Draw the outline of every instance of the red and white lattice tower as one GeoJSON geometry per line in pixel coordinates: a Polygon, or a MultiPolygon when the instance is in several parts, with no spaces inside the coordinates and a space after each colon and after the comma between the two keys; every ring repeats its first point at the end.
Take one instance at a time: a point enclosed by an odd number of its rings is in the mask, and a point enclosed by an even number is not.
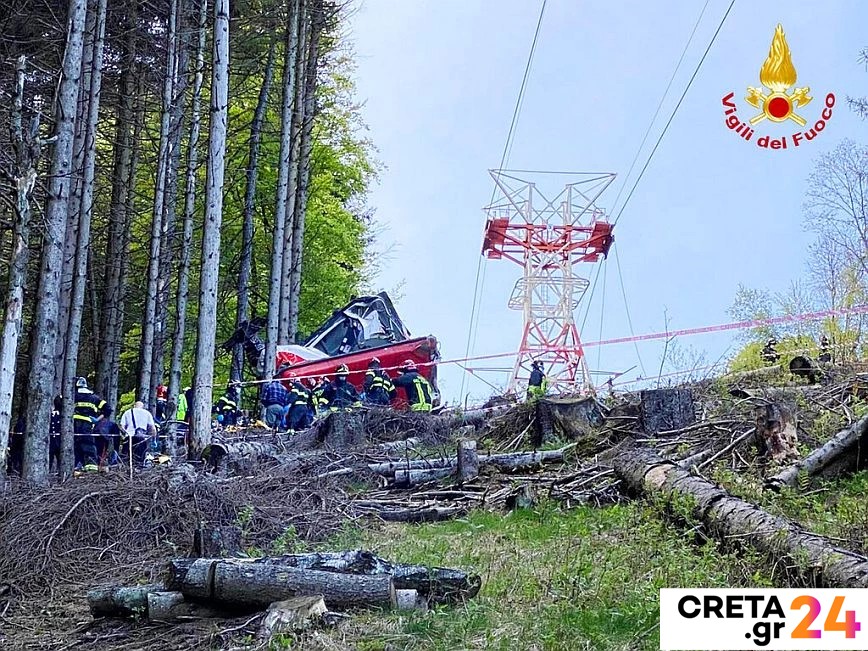
{"type": "MultiPolygon", "coordinates": [[[[509,301],[510,308],[522,311],[524,319],[523,333],[509,389],[513,393],[526,386],[533,360],[542,361],[550,386],[560,393],[585,392],[593,387],[574,313],[589,285],[589,280],[574,273],[574,266],[583,263],[594,263],[606,256],[613,241],[612,226],[595,202],[616,177],[613,173],[563,173],[568,181],[559,194],[550,199],[538,188],[536,182],[513,175],[538,175],[507,170],[491,170],[496,189],[494,201],[486,207],[487,221],[482,253],[490,259],[506,258],[523,267],[523,275],[516,283],[509,301]]],[[[538,177],[548,181],[557,177],[547,173],[538,177]]]]}

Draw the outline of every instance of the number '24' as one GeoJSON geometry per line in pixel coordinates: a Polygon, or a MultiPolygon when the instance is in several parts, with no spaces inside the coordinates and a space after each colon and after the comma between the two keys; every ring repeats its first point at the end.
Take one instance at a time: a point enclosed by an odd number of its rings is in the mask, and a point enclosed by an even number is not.
{"type": "MultiPolygon", "coordinates": [[[[821,612],[821,604],[819,600],[813,597],[805,595],[800,595],[794,599],[791,605],[791,610],[801,610],[804,606],[808,606],[808,611],[793,631],[790,638],[813,639],[820,639],[823,631],[809,628],[821,612]]],[[[843,631],[848,639],[855,638],[856,632],[861,630],[861,623],[856,620],[855,611],[849,610],[845,612],[843,621],[838,621],[844,600],[844,596],[836,596],[826,617],[823,626],[823,630],[829,632],[836,632],[843,631]]]]}

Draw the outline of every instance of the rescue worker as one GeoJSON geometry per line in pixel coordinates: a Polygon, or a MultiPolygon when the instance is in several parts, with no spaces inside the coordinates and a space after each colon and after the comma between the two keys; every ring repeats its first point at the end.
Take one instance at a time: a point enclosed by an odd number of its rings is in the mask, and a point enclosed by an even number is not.
{"type": "Polygon", "coordinates": [[[260,402],[265,408],[265,418],[267,426],[273,429],[283,429],[285,426],[285,416],[290,400],[290,394],[281,381],[275,379],[264,386],[260,402]]]}
{"type": "Polygon", "coordinates": [[[186,417],[188,412],[188,404],[186,392],[190,390],[190,387],[185,387],[179,395],[178,395],[175,419],[179,421],[186,421],[186,417]]]}
{"type": "Polygon", "coordinates": [[[387,372],[382,369],[380,360],[374,357],[369,364],[365,377],[364,384],[365,403],[369,405],[380,406],[388,406],[394,398],[396,393],[393,383],[387,372]]]}
{"type": "Polygon", "coordinates": [[[98,453],[93,434],[95,424],[102,416],[106,404],[104,400],[90,390],[84,376],[76,379],[75,402],[73,418],[75,441],[75,466],[89,472],[98,470],[98,453]]]}
{"type": "Polygon", "coordinates": [[[195,393],[191,386],[187,386],[183,391],[185,398],[186,408],[186,412],[185,414],[188,425],[190,425],[194,406],[194,401],[195,393]]]}
{"type": "Polygon", "coordinates": [[[761,353],[762,358],[765,362],[773,364],[777,362],[780,357],[775,348],[778,343],[776,339],[773,337],[768,340],[761,353]]]}
{"type": "Polygon", "coordinates": [[[348,380],[350,371],[346,364],[342,364],[336,371],[334,380],[326,385],[323,390],[323,395],[331,411],[353,407],[361,406],[358,393],[355,387],[348,380]]]}
{"type": "Polygon", "coordinates": [[[821,363],[830,363],[831,361],[830,342],[826,335],[822,335],[820,342],[820,345],[818,361],[821,363]]]}
{"type": "Polygon", "coordinates": [[[237,403],[229,397],[228,392],[219,399],[215,405],[214,410],[218,417],[218,421],[222,423],[224,427],[228,426],[232,426],[236,424],[238,412],[237,403]]]}
{"type": "Polygon", "coordinates": [[[120,448],[121,438],[121,431],[117,423],[111,419],[113,409],[107,405],[102,409],[102,418],[94,425],[94,438],[97,449],[99,465],[102,466],[106,464],[114,465],[117,461],[117,452],[120,448]]]}
{"type": "Polygon", "coordinates": [[[412,360],[407,360],[400,366],[400,375],[394,379],[393,383],[395,387],[403,388],[407,396],[408,402],[412,411],[423,412],[430,412],[433,408],[433,390],[428,380],[418,372],[416,365],[412,360]]]}
{"type": "Polygon", "coordinates": [[[166,417],[166,412],[168,389],[169,388],[165,385],[161,383],[156,387],[156,420],[162,422],[166,417]]]}
{"type": "Polygon", "coordinates": [[[312,423],[315,409],[313,396],[310,390],[293,376],[289,376],[292,378],[291,389],[289,393],[288,406],[285,419],[287,428],[293,431],[299,431],[308,428],[312,423]]]}
{"type": "Polygon", "coordinates": [[[548,382],[543,369],[543,363],[537,360],[532,363],[532,368],[528,384],[527,395],[527,400],[535,400],[542,397],[546,394],[548,382]]]}
{"type": "Polygon", "coordinates": [[[314,407],[315,413],[318,414],[328,411],[328,401],[324,394],[327,384],[322,376],[321,378],[311,377],[308,381],[312,396],[312,400],[314,407]]]}

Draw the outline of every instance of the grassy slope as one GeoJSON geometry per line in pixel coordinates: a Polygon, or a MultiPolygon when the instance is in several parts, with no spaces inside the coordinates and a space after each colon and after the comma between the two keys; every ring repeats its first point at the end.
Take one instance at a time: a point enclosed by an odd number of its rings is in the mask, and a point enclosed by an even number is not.
{"type": "Polygon", "coordinates": [[[659,588],[664,587],[719,587],[768,584],[768,578],[757,572],[751,559],[722,554],[712,544],[697,546],[692,535],[666,526],[651,507],[637,503],[602,509],[584,508],[562,511],[553,505],[501,515],[477,512],[462,520],[420,526],[390,525],[377,529],[349,532],[329,548],[363,546],[396,561],[467,568],[482,573],[484,586],[478,596],[460,608],[439,608],[426,614],[371,613],[358,616],[336,631],[310,633],[301,640],[285,640],[285,648],[298,645],[306,649],[359,649],[365,651],[396,649],[658,649],[659,588]]]}

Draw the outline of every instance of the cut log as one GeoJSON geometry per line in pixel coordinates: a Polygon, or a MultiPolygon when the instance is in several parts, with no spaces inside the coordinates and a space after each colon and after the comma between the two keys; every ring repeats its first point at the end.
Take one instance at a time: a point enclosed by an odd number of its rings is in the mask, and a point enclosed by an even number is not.
{"type": "Polygon", "coordinates": [[[147,614],[149,593],[164,591],[165,587],[159,583],[146,585],[129,587],[125,586],[109,586],[92,589],[86,594],[90,610],[93,617],[143,617],[147,614]]]}
{"type": "Polygon", "coordinates": [[[396,591],[396,609],[400,611],[427,611],[427,603],[423,597],[414,589],[402,589],[396,591]]]}
{"type": "Polygon", "coordinates": [[[275,602],[270,605],[261,625],[260,635],[266,639],[276,635],[304,630],[320,620],[328,611],[322,595],[297,597],[275,602]]]}
{"type": "Polygon", "coordinates": [[[765,405],[757,407],[755,412],[756,420],[756,433],[760,455],[767,455],[773,462],[779,462],[798,457],[798,441],[796,419],[791,409],[785,406],[774,403],[770,403],[765,405]]]}
{"type": "Polygon", "coordinates": [[[271,559],[196,559],[191,562],[171,561],[171,589],[182,592],[187,598],[223,605],[256,608],[263,608],[274,602],[298,596],[322,595],[329,608],[380,607],[392,607],[395,602],[394,588],[391,575],[386,574],[363,576],[298,568],[286,563],[275,562],[271,559]]]}
{"type": "Polygon", "coordinates": [[[695,422],[694,402],[692,392],[688,389],[654,389],[640,391],[640,413],[641,421],[644,431],[649,434],[655,434],[684,428],[695,422]]]}
{"type": "Polygon", "coordinates": [[[455,472],[456,466],[450,466],[441,468],[427,469],[395,470],[395,487],[409,487],[416,486],[435,481],[451,476],[455,472]]]}
{"type": "Polygon", "coordinates": [[[147,594],[147,611],[148,619],[152,621],[173,622],[195,619],[217,618],[227,617],[233,614],[227,611],[184,600],[184,595],[180,592],[152,592],[147,594]]]}
{"type": "Polygon", "coordinates": [[[766,487],[775,490],[779,489],[784,486],[795,486],[798,482],[799,475],[815,476],[824,474],[833,465],[839,470],[854,469],[858,467],[863,455],[866,436],[868,436],[868,415],[834,436],[825,444],[815,450],[802,460],[785,468],[766,480],[766,487]],[[839,464],[842,459],[846,463],[839,464]]]}
{"type": "Polygon", "coordinates": [[[264,461],[279,461],[282,450],[274,444],[258,441],[237,441],[235,442],[217,442],[205,447],[202,453],[202,458],[206,461],[210,471],[226,470],[232,474],[253,474],[256,466],[264,461]]]}
{"type": "Polygon", "coordinates": [[[460,482],[464,482],[469,481],[477,477],[479,473],[479,461],[477,453],[477,441],[470,439],[463,439],[458,442],[458,458],[457,460],[458,478],[460,482]]]}
{"type": "Polygon", "coordinates": [[[202,524],[194,533],[192,556],[197,557],[205,557],[209,558],[233,556],[239,554],[242,548],[242,533],[240,528],[236,526],[220,526],[209,524],[202,524]]]}
{"type": "Polygon", "coordinates": [[[375,473],[383,475],[390,475],[400,470],[422,470],[452,467],[457,465],[457,460],[453,457],[405,460],[392,461],[368,464],[368,469],[375,473]]]}
{"type": "Polygon", "coordinates": [[[805,577],[821,586],[840,588],[868,588],[868,557],[837,547],[826,538],[807,532],[790,520],[773,515],[750,503],[733,496],[720,487],[679,467],[675,463],[665,460],[648,448],[625,448],[613,458],[614,469],[625,485],[634,492],[653,495],[662,494],[669,500],[691,503],[693,517],[704,526],[708,534],[721,540],[751,546],[777,561],[782,555],[788,557],[796,567],[800,567],[805,577]]]}
{"type": "Polygon", "coordinates": [[[382,443],[377,445],[377,449],[388,454],[391,454],[405,452],[416,447],[420,444],[421,440],[415,436],[407,439],[382,443]]]}
{"type": "MultiPolygon", "coordinates": [[[[451,568],[427,567],[393,563],[364,549],[338,552],[324,552],[286,555],[278,557],[258,559],[247,562],[279,569],[288,567],[306,570],[365,576],[387,576],[392,578],[396,589],[415,589],[428,600],[440,603],[465,600],[475,597],[481,586],[481,578],[477,575],[451,568]]],[[[189,582],[186,577],[192,566],[201,560],[185,559],[176,559],[170,562],[170,588],[176,590],[184,583],[189,582]]],[[[235,560],[227,562],[240,562],[235,560]]]]}

